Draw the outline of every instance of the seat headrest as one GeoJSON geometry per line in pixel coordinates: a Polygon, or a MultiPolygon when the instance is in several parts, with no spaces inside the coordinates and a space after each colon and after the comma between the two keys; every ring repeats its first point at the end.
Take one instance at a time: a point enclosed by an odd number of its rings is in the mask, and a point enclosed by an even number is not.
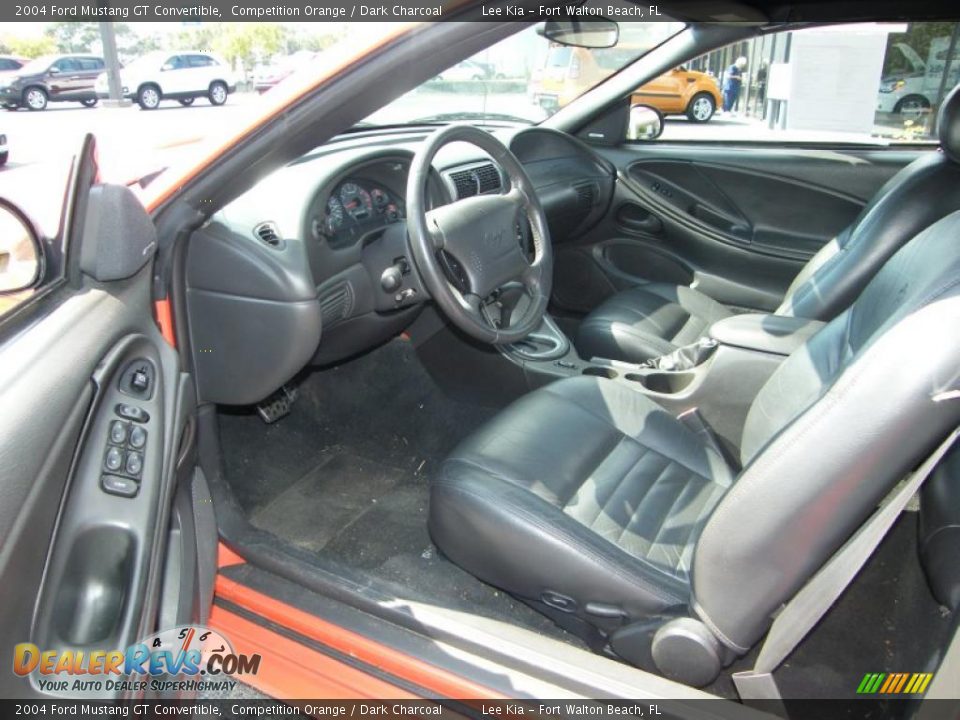
{"type": "Polygon", "coordinates": [[[960,163],[960,84],[944,97],[937,118],[937,127],[940,145],[943,151],[952,161],[960,163]]]}

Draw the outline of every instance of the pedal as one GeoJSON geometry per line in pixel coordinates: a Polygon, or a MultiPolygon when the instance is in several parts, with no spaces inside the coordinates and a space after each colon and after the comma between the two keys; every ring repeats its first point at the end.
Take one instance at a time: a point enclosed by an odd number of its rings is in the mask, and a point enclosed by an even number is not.
{"type": "Polygon", "coordinates": [[[266,399],[257,404],[257,411],[262,420],[267,424],[271,424],[279,420],[289,414],[293,404],[297,397],[297,388],[289,385],[283,385],[266,399]]]}

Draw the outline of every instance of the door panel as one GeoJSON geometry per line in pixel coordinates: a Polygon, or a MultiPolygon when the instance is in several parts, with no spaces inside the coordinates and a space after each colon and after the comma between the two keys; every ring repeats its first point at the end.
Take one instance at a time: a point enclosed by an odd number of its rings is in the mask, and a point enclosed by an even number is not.
{"type": "Polygon", "coordinates": [[[558,271],[555,301],[562,308],[583,313],[617,290],[647,281],[691,284],[720,302],[741,308],[771,311],[778,306],[788,285],[812,255],[853,220],[881,185],[925,150],[784,148],[728,145],[651,143],[595,149],[618,167],[618,188],[605,220],[574,244],[558,248],[558,271]]]}
{"type": "MultiPolygon", "coordinates": [[[[97,264],[89,251],[121,263],[125,251],[112,243],[130,243],[141,257],[137,231],[124,233],[118,223],[106,231],[103,194],[91,195],[86,187],[76,189],[66,227],[85,227],[89,232],[69,239],[69,280],[0,327],[0,549],[0,651],[10,660],[17,643],[32,643],[40,649],[109,650],[125,647],[140,638],[155,620],[159,598],[159,578],[176,479],[174,471],[180,439],[194,407],[183,394],[189,391],[176,351],[164,341],[152,318],[150,263],[118,280],[96,280],[80,268],[93,267],[92,274],[127,273],[97,264]],[[105,477],[120,478],[105,490],[105,477]],[[118,452],[121,466],[112,465],[118,452]],[[84,217],[99,219],[86,225],[84,217]]],[[[42,694],[31,678],[8,673],[0,674],[0,692],[6,697],[30,697],[42,694]]],[[[92,164],[93,150],[89,144],[83,156],[92,164]]],[[[78,178],[93,176],[81,167],[78,178]]]]}

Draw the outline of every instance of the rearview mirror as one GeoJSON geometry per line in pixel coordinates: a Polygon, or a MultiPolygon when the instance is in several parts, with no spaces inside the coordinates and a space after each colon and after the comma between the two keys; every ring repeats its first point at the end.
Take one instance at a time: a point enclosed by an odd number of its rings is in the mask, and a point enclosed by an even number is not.
{"type": "Polygon", "coordinates": [[[656,108],[647,105],[637,104],[630,107],[627,129],[627,140],[640,141],[647,141],[656,139],[661,135],[664,129],[664,117],[656,108]]]}
{"type": "Polygon", "coordinates": [[[619,37],[619,25],[614,21],[602,19],[588,21],[568,20],[547,21],[544,25],[540,34],[549,40],[563,45],[595,49],[610,48],[617,44],[619,37]]]}
{"type": "Polygon", "coordinates": [[[42,257],[38,238],[26,220],[12,209],[4,205],[0,205],[0,294],[16,292],[33,286],[39,277],[42,264],[42,257]]]}

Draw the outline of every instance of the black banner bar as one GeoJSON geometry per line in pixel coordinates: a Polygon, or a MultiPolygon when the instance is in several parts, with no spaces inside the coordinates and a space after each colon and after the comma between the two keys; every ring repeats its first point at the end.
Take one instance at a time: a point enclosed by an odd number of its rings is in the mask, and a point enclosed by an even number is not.
{"type": "Polygon", "coordinates": [[[671,20],[657,4],[613,0],[598,2],[543,0],[494,0],[486,2],[451,2],[447,0],[265,0],[182,0],[178,2],[152,2],[148,0],[24,0],[23,2],[3,3],[0,9],[0,22],[98,21],[109,20],[128,22],[359,22],[399,22],[456,20],[465,21],[536,21],[563,19],[591,20],[605,17],[613,20],[654,22],[671,20]]]}

